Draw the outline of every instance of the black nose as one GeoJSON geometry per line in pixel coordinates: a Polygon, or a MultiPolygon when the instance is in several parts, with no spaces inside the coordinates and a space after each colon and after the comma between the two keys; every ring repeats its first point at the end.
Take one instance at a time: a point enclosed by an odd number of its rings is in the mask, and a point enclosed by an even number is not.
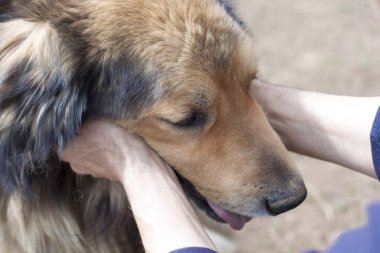
{"type": "Polygon", "coordinates": [[[307,191],[305,186],[303,184],[299,186],[298,186],[296,191],[285,192],[281,191],[277,192],[271,197],[267,199],[267,204],[268,210],[271,214],[276,215],[283,213],[292,209],[296,207],[302,203],[305,199],[307,195],[307,191]]]}

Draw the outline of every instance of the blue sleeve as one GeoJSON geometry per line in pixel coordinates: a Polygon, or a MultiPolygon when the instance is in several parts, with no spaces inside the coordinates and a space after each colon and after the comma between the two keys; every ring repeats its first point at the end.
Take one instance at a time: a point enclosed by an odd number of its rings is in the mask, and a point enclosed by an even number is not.
{"type": "Polygon", "coordinates": [[[180,249],[173,251],[169,252],[172,253],[217,253],[216,251],[206,248],[194,247],[190,247],[192,248],[186,248],[180,249]]]}
{"type": "Polygon", "coordinates": [[[375,119],[372,128],[370,137],[371,143],[372,152],[373,162],[378,179],[380,180],[380,106],[375,117],[375,119]]]}

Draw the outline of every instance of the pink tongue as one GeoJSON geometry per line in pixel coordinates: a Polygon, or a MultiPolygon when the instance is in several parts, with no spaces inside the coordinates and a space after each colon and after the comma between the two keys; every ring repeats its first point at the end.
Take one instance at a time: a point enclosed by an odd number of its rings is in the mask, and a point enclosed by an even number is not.
{"type": "Polygon", "coordinates": [[[232,213],[226,210],[219,207],[213,203],[209,201],[208,202],[209,206],[213,209],[218,216],[231,226],[231,228],[235,229],[236,230],[241,230],[247,222],[251,220],[251,218],[249,217],[244,216],[232,213]]]}

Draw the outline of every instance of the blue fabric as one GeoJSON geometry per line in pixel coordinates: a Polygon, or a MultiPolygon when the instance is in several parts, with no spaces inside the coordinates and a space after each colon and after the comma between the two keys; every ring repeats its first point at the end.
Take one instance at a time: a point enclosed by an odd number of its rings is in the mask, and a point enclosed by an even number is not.
{"type": "MultiPolygon", "coordinates": [[[[379,253],[380,251],[380,202],[377,202],[370,205],[368,209],[368,223],[361,227],[349,230],[341,234],[332,246],[327,250],[323,253],[379,253]]],[[[316,250],[303,252],[306,253],[318,253],[316,250]]]]}
{"type": "Polygon", "coordinates": [[[372,152],[373,162],[378,179],[380,180],[380,107],[379,107],[373,124],[370,137],[371,143],[372,152]]]}
{"type": "Polygon", "coordinates": [[[192,248],[177,249],[179,250],[172,251],[169,253],[217,253],[216,251],[206,248],[194,247],[190,247],[192,248]]]}

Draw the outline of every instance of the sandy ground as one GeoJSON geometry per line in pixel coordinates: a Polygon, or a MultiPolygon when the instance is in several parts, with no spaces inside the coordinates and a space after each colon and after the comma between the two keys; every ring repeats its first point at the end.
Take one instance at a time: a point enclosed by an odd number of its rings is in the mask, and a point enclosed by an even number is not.
{"type": "MultiPolygon", "coordinates": [[[[237,0],[236,5],[239,13],[247,23],[254,37],[260,69],[260,76],[270,81],[304,89],[338,94],[362,96],[380,95],[380,19],[377,19],[369,1],[357,0],[269,0],[237,0]]],[[[300,207],[293,211],[275,218],[258,218],[253,221],[241,232],[234,234],[238,247],[236,252],[243,253],[292,253],[311,248],[324,249],[344,230],[364,223],[366,218],[366,206],[371,202],[380,198],[380,185],[377,181],[357,174],[339,166],[301,156],[293,155],[305,179],[309,192],[306,202],[300,207]]]]}

